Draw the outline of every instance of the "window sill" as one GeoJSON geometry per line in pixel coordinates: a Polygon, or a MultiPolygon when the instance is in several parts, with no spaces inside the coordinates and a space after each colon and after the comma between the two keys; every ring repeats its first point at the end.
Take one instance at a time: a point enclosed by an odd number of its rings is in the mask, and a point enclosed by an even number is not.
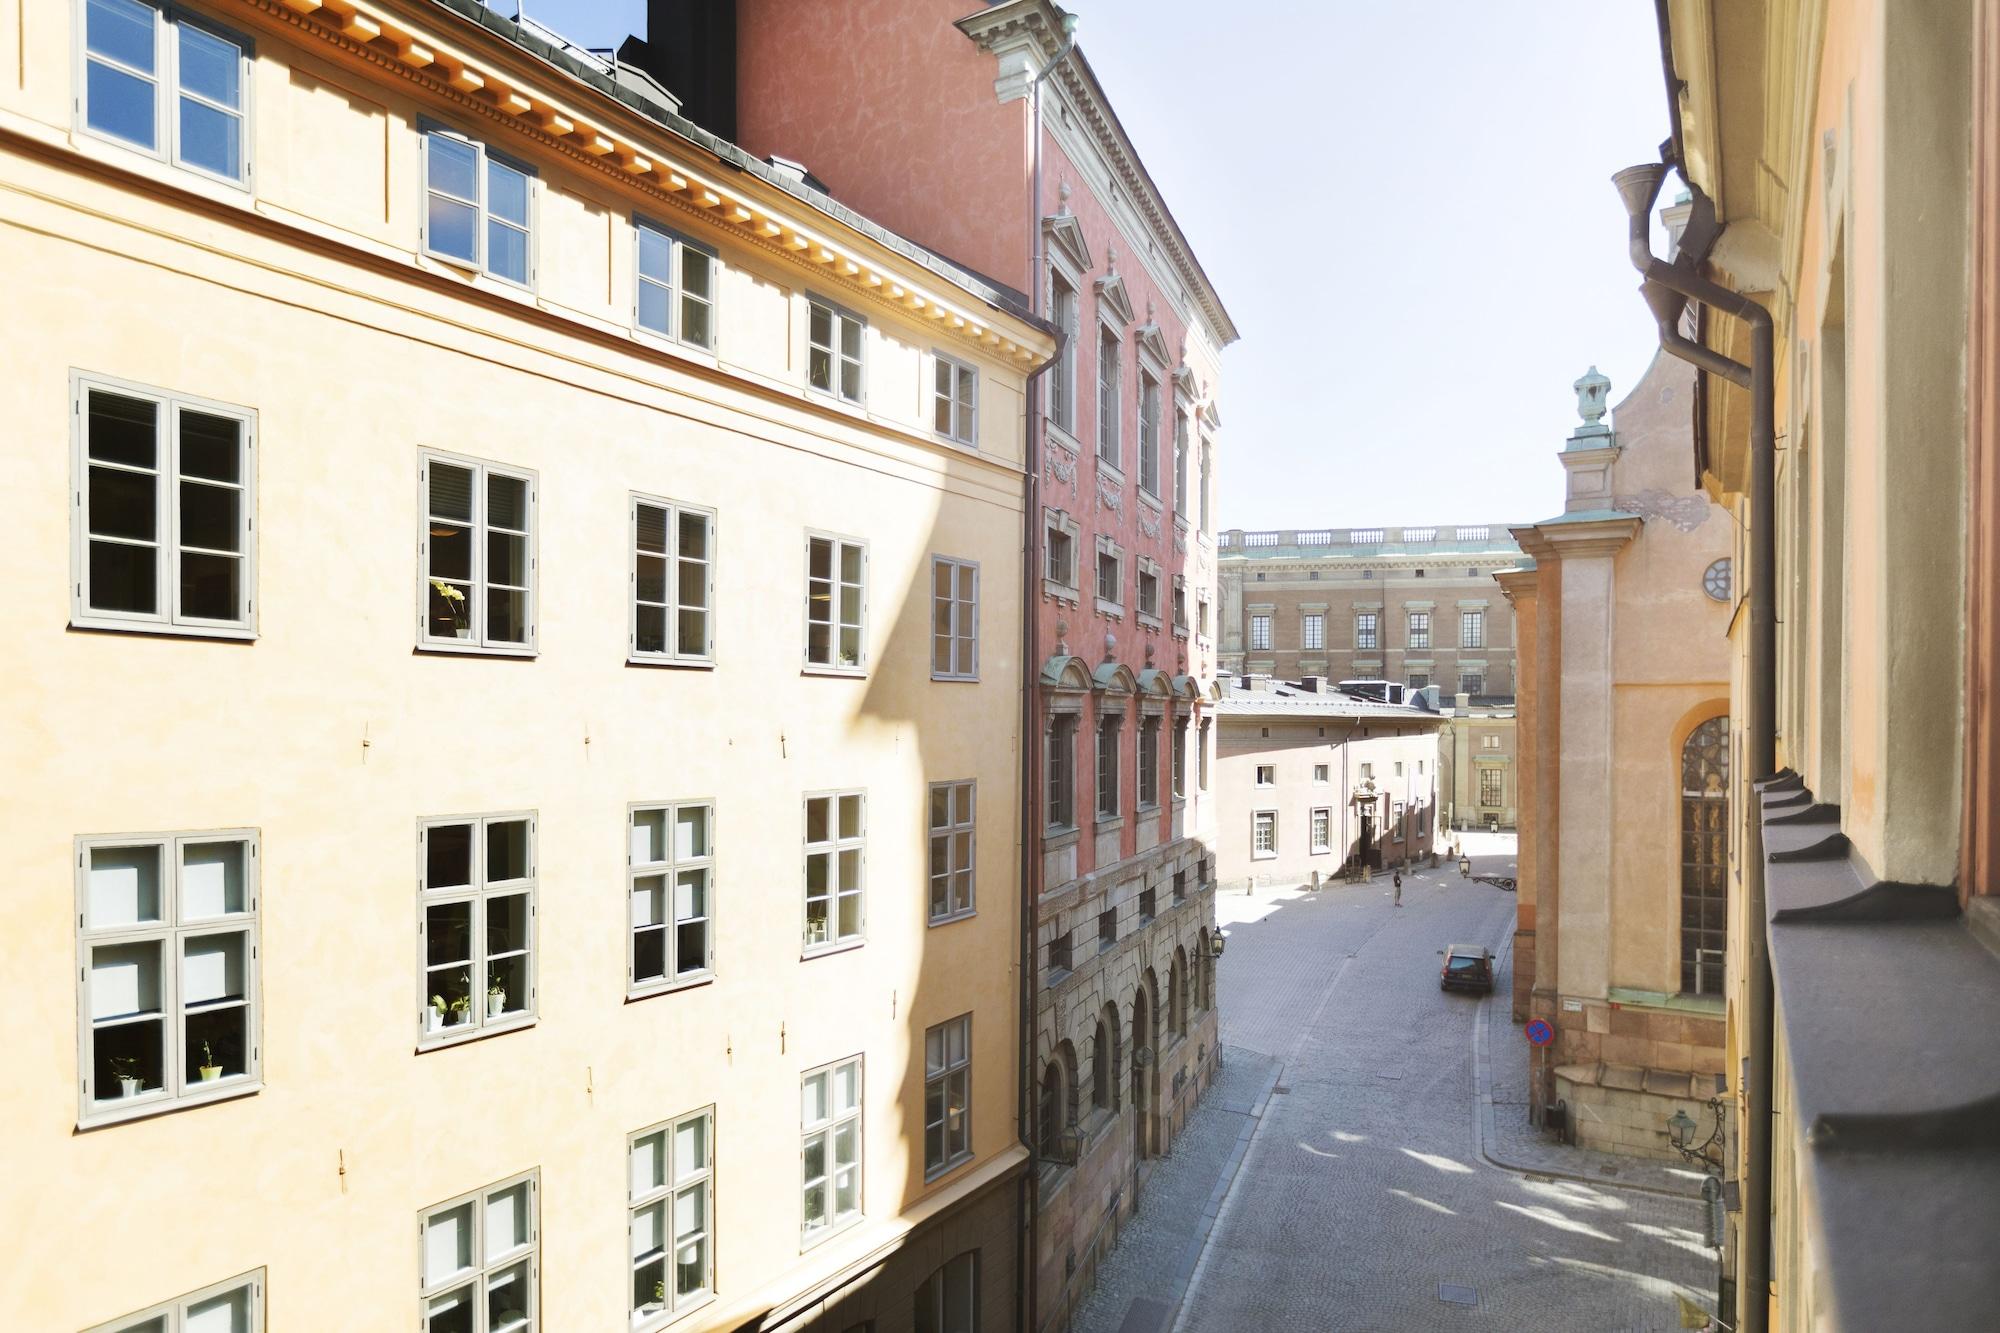
{"type": "Polygon", "coordinates": [[[866,678],[867,670],[866,665],[856,666],[833,666],[813,664],[806,664],[801,669],[801,675],[857,679],[866,678]]]}
{"type": "Polygon", "coordinates": [[[127,1105],[119,1104],[125,1099],[116,1099],[80,1116],[76,1123],[77,1131],[83,1132],[164,1114],[196,1108],[260,1093],[264,1086],[260,1078],[237,1076],[243,1081],[229,1081],[210,1091],[186,1093],[177,1098],[165,1097],[138,1099],[127,1105]]]}
{"type": "Polygon", "coordinates": [[[1104,457],[1102,453],[1094,455],[1097,468],[1101,475],[1110,479],[1114,485],[1122,489],[1126,483],[1125,473],[1117,463],[1104,457]]]}
{"type": "MultiPolygon", "coordinates": [[[[640,344],[660,350],[712,369],[723,369],[716,349],[688,342],[636,324],[628,325],[629,334],[640,344]]],[[[545,302],[540,302],[545,309],[561,310],[545,302]]]]}
{"type": "Polygon", "coordinates": [[[522,659],[532,659],[538,656],[538,648],[532,646],[484,645],[458,641],[419,640],[413,651],[419,655],[432,655],[522,659]]]}
{"type": "Polygon", "coordinates": [[[975,1154],[969,1150],[934,1167],[927,1167],[924,1178],[925,1185],[933,1184],[967,1164],[975,1160],[975,1154]]]}
{"type": "Polygon", "coordinates": [[[670,981],[652,982],[628,989],[626,1000],[628,1004],[655,997],[693,989],[713,984],[716,979],[715,972],[712,969],[676,978],[670,981]]]}
{"type": "Polygon", "coordinates": [[[977,908],[973,907],[956,912],[931,918],[927,923],[927,927],[934,928],[945,926],[973,918],[977,915],[977,908]]]}
{"type": "Polygon", "coordinates": [[[89,616],[73,616],[67,627],[73,632],[133,633],[176,638],[236,642],[253,642],[259,637],[255,627],[232,627],[224,625],[187,625],[164,622],[141,621],[89,616]]]}
{"type": "Polygon", "coordinates": [[[1123,816],[1106,816],[1100,815],[1094,822],[1094,831],[1100,834],[1122,829],[1125,821],[1123,816]]]}
{"type": "Polygon", "coordinates": [[[1060,850],[1076,844],[1079,840],[1080,830],[1076,825],[1064,825],[1044,828],[1043,847],[1045,851],[1060,850]]]}
{"type": "Polygon", "coordinates": [[[1099,613],[1118,619],[1123,619],[1124,609],[1123,604],[1100,597],[1096,599],[1096,608],[1099,613]]]}
{"type": "Polygon", "coordinates": [[[865,418],[868,414],[865,398],[865,389],[863,398],[859,399],[848,398],[832,390],[815,386],[806,381],[804,387],[809,398],[865,418]]]}
{"type": "Polygon", "coordinates": [[[714,1303],[716,1297],[714,1292],[709,1291],[690,1298],[688,1303],[672,1310],[663,1311],[632,1324],[633,1333],[650,1333],[668,1327],[683,1318],[714,1303]]]}
{"type": "Polygon", "coordinates": [[[857,1211],[854,1215],[844,1220],[830,1224],[809,1235],[802,1234],[799,1253],[804,1254],[861,1224],[865,1219],[865,1211],[857,1211]]]}
{"type": "Polygon", "coordinates": [[[862,948],[868,943],[864,936],[817,945],[808,945],[803,948],[800,957],[801,962],[854,951],[862,948]]]}
{"type": "Polygon", "coordinates": [[[1142,610],[1136,616],[1137,622],[1142,626],[1157,630],[1162,628],[1162,621],[1156,613],[1150,615],[1142,610]]]}
{"type": "Polygon", "coordinates": [[[1049,596],[1075,604],[1081,601],[1080,588],[1074,585],[1066,584],[1045,577],[1042,584],[1044,593],[1049,596]]]}
{"type": "Polygon", "coordinates": [[[1254,861],[1268,861],[1278,859],[1278,853],[1274,851],[1261,853],[1253,852],[1250,859],[1254,861]]]}
{"type": "Polygon", "coordinates": [[[489,1022],[482,1026],[474,1026],[461,1033],[443,1030],[435,1034],[427,1032],[421,1035],[416,1048],[418,1054],[459,1046],[487,1038],[532,1028],[538,1023],[538,1015],[530,1012],[489,1022]]]}
{"type": "Polygon", "coordinates": [[[1044,422],[1045,431],[1051,442],[1066,448],[1073,454],[1080,454],[1081,445],[1071,428],[1045,415],[1044,422]]]}
{"type": "Polygon", "coordinates": [[[1048,968],[1046,972],[1043,985],[1043,989],[1052,991],[1057,989],[1075,976],[1074,968],[1048,968]]]}
{"type": "Polygon", "coordinates": [[[942,683],[979,683],[980,677],[976,674],[939,673],[934,671],[930,678],[933,682],[942,683]]]}
{"type": "Polygon", "coordinates": [[[1139,501],[1157,513],[1164,512],[1164,505],[1160,496],[1141,482],[1137,492],[1139,501]]]}
{"type": "Polygon", "coordinates": [[[676,657],[628,654],[627,666],[711,671],[718,665],[713,658],[676,657]]]}
{"type": "Polygon", "coordinates": [[[1159,802],[1139,802],[1135,808],[1135,813],[1141,816],[1153,816],[1158,814],[1161,808],[1159,802]]]}

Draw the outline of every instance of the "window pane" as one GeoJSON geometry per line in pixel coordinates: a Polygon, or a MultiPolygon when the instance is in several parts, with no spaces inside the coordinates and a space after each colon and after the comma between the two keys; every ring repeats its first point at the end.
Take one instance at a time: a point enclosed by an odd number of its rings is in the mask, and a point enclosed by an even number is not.
{"type": "MultiPolygon", "coordinates": [[[[244,423],[239,420],[185,409],[178,414],[179,472],[183,476],[233,483],[241,480],[241,444],[244,423]]],[[[146,457],[150,466],[150,425],[148,421],[146,457]]]]}
{"type": "Polygon", "coordinates": [[[494,589],[489,591],[487,604],[488,622],[487,638],[496,643],[523,643],[527,642],[526,621],[526,592],[494,589]]]}
{"type": "Polygon", "coordinates": [[[473,825],[466,823],[434,825],[425,832],[426,866],[425,888],[432,889],[466,886],[472,883],[471,865],[473,825]]]}
{"type": "Polygon", "coordinates": [[[427,1285],[433,1285],[472,1267],[473,1225],[473,1204],[468,1202],[430,1216],[425,1229],[424,1279],[427,1285]]]}
{"type": "Polygon", "coordinates": [[[488,534],[488,554],[487,577],[492,584],[515,588],[525,587],[527,580],[526,540],[524,536],[495,531],[488,534]]]}
{"type": "Polygon", "coordinates": [[[814,304],[810,309],[809,335],[811,344],[815,346],[829,348],[833,345],[831,312],[827,308],[814,304]]]}
{"type": "Polygon", "coordinates": [[[239,1288],[189,1305],[182,1327],[184,1333],[252,1333],[250,1294],[248,1287],[239,1288]]]}
{"type": "Polygon", "coordinates": [[[90,0],[87,9],[87,47],[90,52],[108,56],[143,72],[152,73],[155,67],[154,25],[157,11],[137,0],[90,0]]]}
{"type": "Polygon", "coordinates": [[[836,1111],[843,1114],[857,1109],[859,1103],[860,1065],[856,1062],[850,1062],[840,1066],[833,1071],[833,1104],[836,1111]]]}
{"type": "Polygon", "coordinates": [[[245,995],[244,973],[247,939],[240,931],[221,934],[196,936],[186,940],[183,953],[182,1000],[186,1005],[195,1006],[226,1000],[241,999],[245,995]]]}
{"type": "Polygon", "coordinates": [[[157,612],[157,552],[153,547],[118,544],[92,541],[89,550],[89,606],[93,609],[151,614],[157,612]]]}
{"type": "Polygon", "coordinates": [[[844,359],[858,359],[861,354],[861,324],[850,318],[842,317],[839,322],[840,326],[840,351],[844,359]]]}
{"type": "Polygon", "coordinates": [[[841,363],[841,373],[840,390],[841,396],[857,402],[861,395],[860,364],[854,361],[844,360],[841,363]]]}
{"type": "Polygon", "coordinates": [[[467,1287],[431,1299],[427,1307],[426,1333],[473,1333],[474,1327],[473,1289],[467,1287]]]}
{"type": "Polygon", "coordinates": [[[161,921],[160,870],[162,849],[157,846],[91,848],[86,910],[86,926],[92,930],[161,921]]]}
{"type": "Polygon", "coordinates": [[[684,1243],[678,1248],[676,1258],[676,1296],[684,1296],[701,1291],[706,1287],[706,1264],[707,1242],[705,1236],[684,1243]]]}
{"type": "Polygon", "coordinates": [[[241,139],[243,123],[239,115],[219,110],[192,98],[183,96],[179,101],[178,155],[183,162],[234,180],[242,177],[241,139]]]}
{"type": "Polygon", "coordinates": [[[469,263],[477,261],[478,215],[476,207],[433,193],[428,196],[428,214],[426,236],[428,248],[436,253],[461,259],[469,263]]]}
{"type": "Polygon", "coordinates": [[[242,493],[233,487],[209,485],[201,482],[184,480],[179,485],[180,528],[179,539],[182,546],[232,552],[240,551],[241,523],[239,508],[242,493]]]}
{"type": "Polygon", "coordinates": [[[488,1195],[485,1213],[486,1237],[486,1258],[491,1261],[529,1242],[529,1213],[528,1182],[524,1182],[488,1195]]]}
{"type": "Polygon", "coordinates": [[[665,833],[667,812],[663,809],[634,811],[631,817],[630,860],[635,864],[652,864],[666,860],[666,842],[665,833]]]}
{"type": "Polygon", "coordinates": [[[706,806],[681,807],[675,814],[675,855],[679,858],[697,858],[709,855],[708,836],[709,812],[706,806]]]}
{"type": "Polygon", "coordinates": [[[489,272],[524,286],[528,280],[528,232],[489,217],[486,235],[486,266],[489,272]]]}
{"type": "Polygon", "coordinates": [[[528,1263],[522,1262],[488,1277],[487,1284],[488,1333],[510,1333],[528,1328],[531,1304],[528,1263]]]}
{"type": "Polygon", "coordinates": [[[88,455],[93,460],[151,469],[157,466],[157,425],[160,408],[156,403],[93,389],[88,394],[88,455]]]}
{"type": "Polygon", "coordinates": [[[710,306],[704,302],[691,296],[684,296],[681,303],[681,337],[685,342],[707,348],[712,342],[710,306]]]}
{"type": "Polygon", "coordinates": [[[637,259],[639,275],[661,284],[671,284],[670,264],[673,241],[663,233],[651,227],[640,226],[637,231],[637,259]]]}
{"type": "Polygon", "coordinates": [[[707,1167],[707,1121],[705,1117],[696,1117],[683,1122],[675,1129],[674,1158],[674,1175],[676,1180],[687,1180],[707,1167]]]}
{"type": "Polygon", "coordinates": [[[847,839],[860,837],[862,832],[863,802],[860,795],[845,795],[840,798],[840,838],[847,839]]]}
{"type": "Polygon", "coordinates": [[[711,297],[711,279],[713,260],[707,253],[683,245],[682,250],[682,281],[684,292],[705,300],[711,297]]]}
{"type": "Polygon", "coordinates": [[[156,88],[154,83],[92,60],[87,62],[86,92],[88,110],[87,123],[93,129],[151,149],[156,143],[156,88]]]}
{"type": "Polygon", "coordinates": [[[862,577],[863,553],[859,545],[843,544],[840,549],[841,571],[841,578],[844,583],[858,586],[862,577]]]}
{"type": "Polygon", "coordinates": [[[665,289],[649,281],[641,281],[638,290],[638,322],[641,327],[663,335],[669,334],[670,296],[665,289]]]}
{"type": "MultiPolygon", "coordinates": [[[[666,1132],[662,1130],[644,1136],[634,1141],[630,1153],[629,1191],[634,1198],[642,1197],[665,1184],[667,1179],[666,1154],[666,1132]]],[[[635,1257],[644,1250],[635,1249],[635,1257]]]]}
{"type": "Polygon", "coordinates": [[[201,1082],[242,1075],[247,1072],[247,1007],[239,1002],[222,1007],[189,1013],[184,1020],[184,1079],[189,1086],[201,1082]]]}
{"type": "Polygon", "coordinates": [[[156,940],[142,943],[94,946],[91,950],[90,999],[90,1018],[100,1020],[160,1011],[162,990],[161,943],[156,940]]]}
{"type": "Polygon", "coordinates": [[[428,186],[431,191],[446,194],[460,200],[476,202],[478,198],[477,176],[479,153],[474,146],[447,135],[432,130],[427,137],[428,167],[428,186]]]}
{"type": "Polygon", "coordinates": [[[178,76],[181,88],[228,108],[241,108],[240,82],[242,53],[238,46],[220,36],[185,22],[177,23],[179,53],[178,76]]]}
{"type": "Polygon", "coordinates": [[[828,391],[832,390],[832,360],[829,352],[816,347],[809,350],[808,365],[808,373],[809,383],[812,387],[828,391]]]}
{"type": "Polygon", "coordinates": [[[156,475],[94,466],[89,469],[90,484],[88,528],[91,535],[122,538],[151,542],[157,537],[156,475]]]}
{"type": "Polygon", "coordinates": [[[527,527],[527,482],[521,478],[495,474],[488,477],[488,523],[490,527],[516,532],[525,532],[527,527]]]}

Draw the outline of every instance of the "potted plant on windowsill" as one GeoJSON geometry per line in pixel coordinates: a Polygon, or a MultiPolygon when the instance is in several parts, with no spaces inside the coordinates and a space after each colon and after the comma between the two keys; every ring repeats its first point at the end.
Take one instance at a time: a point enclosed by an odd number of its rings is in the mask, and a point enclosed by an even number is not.
{"type": "Polygon", "coordinates": [[[489,986],[487,997],[487,1016],[492,1019],[502,1016],[507,1006],[507,993],[500,982],[494,981],[489,986]]]}
{"type": "Polygon", "coordinates": [[[807,946],[815,946],[827,943],[829,937],[828,922],[824,919],[808,920],[807,927],[807,946]]]}
{"type": "Polygon", "coordinates": [[[144,1082],[140,1073],[138,1060],[134,1057],[121,1056],[112,1058],[109,1062],[111,1073],[117,1080],[121,1088],[120,1096],[126,1098],[135,1097],[144,1091],[144,1082]]]}
{"type": "Polygon", "coordinates": [[[198,1068],[199,1079],[203,1082],[214,1082],[223,1075],[223,1067],[214,1061],[209,1043],[205,1041],[202,1043],[203,1055],[203,1062],[198,1068]]]}
{"type": "Polygon", "coordinates": [[[470,1022],[471,999],[469,993],[456,998],[451,1002],[448,1026],[464,1025],[470,1022]]]}
{"type": "Polygon", "coordinates": [[[650,1300],[640,1306],[638,1313],[645,1317],[664,1311],[666,1304],[664,1279],[655,1281],[650,1300]]]}
{"type": "Polygon", "coordinates": [[[428,1003],[427,1031],[434,1032],[441,1030],[446,1024],[447,1003],[441,994],[434,994],[428,1003]]]}

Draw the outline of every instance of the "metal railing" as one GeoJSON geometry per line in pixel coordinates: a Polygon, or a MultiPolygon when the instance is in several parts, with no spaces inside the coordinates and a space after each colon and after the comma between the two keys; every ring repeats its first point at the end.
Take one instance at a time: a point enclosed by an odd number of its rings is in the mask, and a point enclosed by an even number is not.
{"type": "Polygon", "coordinates": [[[1331,529],[1228,530],[1218,535],[1218,548],[1223,551],[1282,548],[1302,550],[1326,550],[1372,546],[1395,546],[1407,548],[1439,547],[1494,543],[1496,539],[1509,550],[1514,545],[1504,537],[1505,529],[1494,525],[1468,525],[1455,527],[1426,526],[1331,529]]]}

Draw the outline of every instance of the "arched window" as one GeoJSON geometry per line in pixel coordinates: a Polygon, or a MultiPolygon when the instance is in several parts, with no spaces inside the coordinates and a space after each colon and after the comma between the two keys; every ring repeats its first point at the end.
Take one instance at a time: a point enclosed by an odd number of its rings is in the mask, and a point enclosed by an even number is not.
{"type": "Polygon", "coordinates": [[[1174,1032],[1178,1035],[1185,1036],[1187,1030],[1188,996],[1188,971],[1186,950],[1182,947],[1177,947],[1170,967],[1169,1000],[1170,1021],[1174,1032]]]}
{"type": "Polygon", "coordinates": [[[1208,933],[1205,928],[1198,933],[1196,955],[1193,965],[1193,1007],[1197,1013],[1207,1009],[1212,1002],[1210,990],[1212,983],[1208,965],[1212,947],[1208,933]]]}
{"type": "Polygon", "coordinates": [[[1038,1152],[1044,1162],[1068,1165],[1074,1160],[1072,1137],[1069,1133],[1075,1122],[1074,1087],[1074,1060],[1065,1041],[1045,1067],[1039,1092],[1038,1115],[1038,1152]]]}
{"type": "Polygon", "coordinates": [[[1117,1021],[1114,1015],[1100,1015],[1095,1028],[1091,1053],[1093,1079],[1092,1099],[1094,1109],[1105,1111],[1114,1110],[1117,1091],[1117,1051],[1112,1027],[1117,1021]]]}
{"type": "Polygon", "coordinates": [[[1681,754],[1681,991],[1688,994],[1722,995],[1727,923],[1727,865],[1729,722],[1726,715],[1701,723],[1688,737],[1681,754]]]}

